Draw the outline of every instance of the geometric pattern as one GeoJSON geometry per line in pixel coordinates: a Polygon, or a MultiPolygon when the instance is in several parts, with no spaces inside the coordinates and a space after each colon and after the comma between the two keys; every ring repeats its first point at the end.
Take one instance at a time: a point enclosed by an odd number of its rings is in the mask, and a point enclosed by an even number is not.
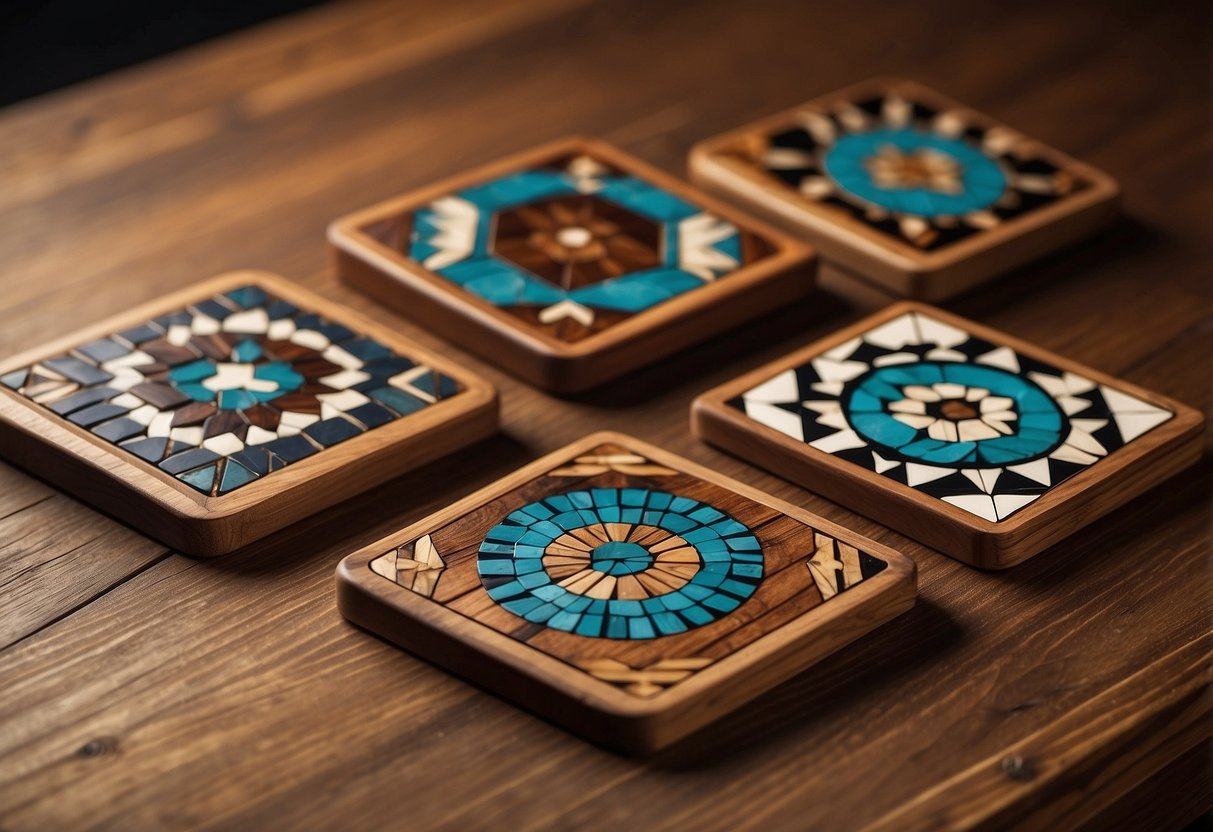
{"type": "Polygon", "coordinates": [[[619,685],[627,692],[640,697],[651,697],[709,665],[714,661],[709,658],[661,659],[639,668],[634,668],[618,659],[600,658],[581,662],[577,665],[594,677],[606,682],[619,685]]]}
{"type": "Polygon", "coordinates": [[[401,236],[404,255],[434,273],[553,337],[568,342],[579,341],[633,315],[729,275],[772,251],[762,240],[666,190],[587,155],[578,155],[514,173],[434,200],[401,220],[410,226],[401,236]]]}
{"type": "Polygon", "coordinates": [[[806,564],[823,598],[827,600],[865,579],[885,569],[888,564],[849,545],[817,532],[815,536],[816,549],[814,556],[806,564]]]}
{"type": "Polygon", "coordinates": [[[767,634],[763,618],[772,611],[806,611],[886,569],[889,564],[790,517],[718,485],[655,462],[624,445],[607,442],[593,446],[413,540],[372,558],[368,568],[380,577],[638,697],[651,697],[767,634]]]}
{"type": "Polygon", "coordinates": [[[1124,392],[1019,353],[1009,347],[977,337],[956,326],[916,311],[898,316],[765,381],[728,403],[752,419],[808,445],[993,522],[1003,521],[1072,476],[1173,417],[1174,413],[1124,392]]]}
{"type": "Polygon", "coordinates": [[[535,624],[583,636],[616,639],[646,639],[683,632],[707,624],[733,611],[752,595],[763,575],[763,555],[760,543],[746,526],[709,504],[669,493],[637,488],[603,488],[552,495],[515,510],[489,531],[479,549],[478,572],[488,595],[507,610],[535,624]]]}
{"type": "Polygon", "coordinates": [[[251,285],[219,294],[0,377],[0,383],[208,496],[224,494],[335,445],[457,394],[457,383],[371,339],[251,285]]]}
{"type": "Polygon", "coordinates": [[[805,107],[798,116],[799,125],[764,136],[751,136],[727,152],[795,191],[800,198],[836,209],[893,239],[922,251],[933,251],[988,230],[1084,189],[1087,183],[1036,154],[1027,140],[1005,127],[985,127],[973,121],[964,110],[934,107],[894,91],[857,100],[805,107]]]}
{"type": "Polygon", "coordinates": [[[438,581],[445,568],[445,563],[435,548],[430,536],[426,535],[414,542],[400,546],[394,550],[371,561],[370,566],[372,570],[402,586],[426,597],[431,597],[437,588],[438,581]]]}

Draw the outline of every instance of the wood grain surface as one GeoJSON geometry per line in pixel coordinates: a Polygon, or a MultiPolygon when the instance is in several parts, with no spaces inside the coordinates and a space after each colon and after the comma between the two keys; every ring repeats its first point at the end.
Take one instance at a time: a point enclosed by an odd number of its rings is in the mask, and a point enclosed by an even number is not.
{"type": "Polygon", "coordinates": [[[651,829],[851,829],[928,810],[951,826],[1046,818],[1054,829],[1106,821],[1116,811],[1176,826],[1208,806],[1209,756],[1191,751],[1210,734],[1208,720],[1188,719],[1208,686],[1211,496],[1209,459],[1023,565],[999,575],[975,571],[690,438],[687,407],[696,394],[858,319],[863,310],[834,294],[819,294],[577,399],[559,400],[534,391],[338,284],[325,265],[324,227],[336,216],[565,133],[599,135],[676,174],[695,141],[877,73],[914,77],[1109,173],[1123,184],[1126,216],[1110,233],[948,304],[949,309],[1209,412],[1213,309],[1209,270],[1208,39],[1202,5],[905,3],[662,3],[555,0],[518,4],[471,1],[331,5],[0,112],[0,354],[6,355],[224,270],[259,267],[297,279],[484,375],[502,391],[504,433],[219,560],[198,561],[170,552],[11,467],[0,470],[0,826],[6,829],[616,828],[639,815],[651,829]],[[919,564],[920,599],[912,612],[756,700],[751,707],[649,760],[629,760],[596,748],[343,622],[334,608],[333,567],[342,556],[445,506],[539,455],[602,427],[632,433],[910,554],[919,564]],[[985,815],[953,812],[948,802],[990,789],[985,815]],[[1006,764],[1039,746],[1049,766],[1006,764]],[[1138,717],[1122,716],[1119,702],[1139,701],[1138,717]],[[1079,754],[1053,752],[1081,740],[1079,754]]]}

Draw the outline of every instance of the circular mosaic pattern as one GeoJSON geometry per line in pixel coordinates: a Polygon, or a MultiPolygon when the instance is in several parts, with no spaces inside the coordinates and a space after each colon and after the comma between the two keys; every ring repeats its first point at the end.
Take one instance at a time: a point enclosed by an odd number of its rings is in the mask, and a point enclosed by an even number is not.
{"type": "Polygon", "coordinates": [[[1064,418],[1055,401],[1032,381],[996,368],[943,361],[881,367],[857,380],[845,404],[848,420],[857,433],[895,457],[928,463],[972,467],[1013,464],[1045,456],[1062,442],[1064,418]]]}
{"type": "Polygon", "coordinates": [[[857,198],[890,211],[924,217],[957,216],[988,208],[1000,199],[1007,188],[1007,177],[998,163],[980,150],[963,141],[912,128],[892,128],[849,134],[838,139],[828,150],[824,159],[824,171],[842,188],[857,198]]]}
{"type": "Polygon", "coordinates": [[[707,624],[733,611],[755,591],[763,575],[762,545],[746,526],[710,504],[665,492],[631,488],[603,488],[557,494],[515,510],[488,532],[478,552],[478,572],[489,595],[507,610],[533,623],[583,636],[618,639],[646,639],[679,633],[707,624]]]}

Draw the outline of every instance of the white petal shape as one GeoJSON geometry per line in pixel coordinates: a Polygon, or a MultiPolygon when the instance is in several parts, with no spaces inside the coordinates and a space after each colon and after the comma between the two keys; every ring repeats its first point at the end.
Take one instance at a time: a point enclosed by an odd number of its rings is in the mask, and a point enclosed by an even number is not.
{"type": "Polygon", "coordinates": [[[978,441],[997,437],[1002,435],[1000,431],[978,419],[967,419],[956,423],[957,430],[960,441],[978,441]]]}
{"type": "MultiPolygon", "coordinates": [[[[989,390],[984,388],[976,387],[970,387],[965,395],[965,401],[979,401],[989,396],[989,390]]],[[[1008,407],[1011,403],[1011,399],[1007,399],[1008,407]]]]}
{"type": "Polygon", "coordinates": [[[910,399],[905,399],[892,403],[888,407],[889,411],[897,413],[926,414],[926,403],[921,401],[910,399]]]}
{"type": "Polygon", "coordinates": [[[937,419],[928,428],[927,432],[929,437],[940,441],[951,442],[959,441],[959,436],[956,424],[948,420],[942,419],[937,419]]]}
{"type": "Polygon", "coordinates": [[[999,411],[1008,411],[1012,409],[1014,405],[1014,400],[1008,397],[996,396],[988,396],[981,400],[979,408],[982,413],[989,413],[999,411]]]}
{"type": "Polygon", "coordinates": [[[943,399],[959,399],[964,397],[967,389],[964,385],[952,383],[937,383],[932,385],[932,389],[943,399]]]}
{"type": "Polygon", "coordinates": [[[892,417],[898,421],[911,427],[918,430],[932,426],[939,420],[932,416],[920,414],[902,413],[892,413],[892,417]]]}
{"type": "Polygon", "coordinates": [[[941,397],[930,387],[919,385],[911,385],[903,388],[903,393],[913,399],[925,402],[936,402],[941,400],[941,397]]]}

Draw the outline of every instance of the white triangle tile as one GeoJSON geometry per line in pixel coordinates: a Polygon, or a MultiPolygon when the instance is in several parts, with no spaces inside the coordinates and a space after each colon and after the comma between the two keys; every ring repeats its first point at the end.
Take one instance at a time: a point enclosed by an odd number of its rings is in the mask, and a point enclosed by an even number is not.
{"type": "Polygon", "coordinates": [[[1004,519],[1014,512],[1023,507],[1036,500],[1041,495],[1033,495],[1003,494],[994,497],[994,504],[999,520],[1004,519]]]}
{"type": "Polygon", "coordinates": [[[1093,390],[1096,386],[1095,382],[1083,376],[1070,372],[1065,372],[1063,378],[1070,393],[1075,394],[1081,394],[1093,390]]]}
{"type": "Polygon", "coordinates": [[[865,333],[863,339],[872,344],[887,349],[896,350],[908,344],[918,343],[918,337],[911,312],[891,320],[865,333]]]}
{"type": "Polygon", "coordinates": [[[816,382],[809,385],[813,391],[836,396],[841,395],[845,387],[844,382],[816,382]]]}
{"type": "Polygon", "coordinates": [[[947,348],[955,347],[969,339],[969,334],[963,330],[932,318],[922,313],[914,313],[917,320],[918,327],[925,342],[938,344],[940,347],[947,348]]]}
{"type": "Polygon", "coordinates": [[[962,495],[948,496],[941,498],[946,502],[975,515],[994,522],[998,521],[998,514],[992,498],[987,495],[962,495]]]}
{"type": "Polygon", "coordinates": [[[800,400],[800,395],[794,370],[786,370],[746,392],[743,397],[747,404],[751,402],[794,402],[800,400]]]}
{"type": "Polygon", "coordinates": [[[828,453],[834,453],[844,450],[866,447],[867,443],[852,430],[846,430],[815,440],[809,444],[818,449],[828,453]]]}
{"type": "Polygon", "coordinates": [[[801,416],[763,402],[746,402],[746,412],[749,417],[760,423],[803,442],[804,440],[803,428],[801,416]]]}
{"type": "Polygon", "coordinates": [[[1067,395],[1070,392],[1064,380],[1055,376],[1038,372],[1029,372],[1028,377],[1055,398],[1067,395]]]}
{"type": "Polygon", "coordinates": [[[886,460],[875,452],[872,452],[873,462],[874,468],[877,473],[883,473],[897,467],[901,462],[886,460]]]}
{"type": "Polygon", "coordinates": [[[1027,463],[1010,466],[1007,469],[1034,481],[1047,486],[1052,484],[1051,476],[1048,462],[1048,458],[1040,458],[1027,463]]]}
{"type": "Polygon", "coordinates": [[[1081,426],[1074,424],[1065,440],[1066,445],[1096,456],[1104,456],[1107,452],[1103,445],[1081,426]]]}
{"type": "Polygon", "coordinates": [[[1172,415],[1169,411],[1161,410],[1157,410],[1147,413],[1115,413],[1114,418],[1118,429],[1124,442],[1128,442],[1137,437],[1149,431],[1170,419],[1172,415]]]}
{"type": "Polygon", "coordinates": [[[802,406],[819,414],[815,421],[822,425],[842,430],[848,429],[850,425],[847,421],[839,402],[833,401],[805,401],[802,406]]]}
{"type": "Polygon", "coordinates": [[[906,463],[907,483],[911,486],[916,486],[945,477],[956,472],[956,469],[912,463],[906,463]]]}
{"type": "Polygon", "coordinates": [[[812,359],[811,364],[821,379],[828,382],[846,382],[866,372],[869,368],[866,363],[857,361],[836,361],[825,358],[812,359]]]}
{"type": "Polygon", "coordinates": [[[1141,399],[1102,384],[1100,391],[1109,407],[1115,413],[1123,411],[1138,412],[1153,412],[1162,410],[1141,399]]]}
{"type": "Polygon", "coordinates": [[[1011,348],[1004,346],[976,358],[975,362],[1004,369],[1018,374],[1021,370],[1017,355],[1011,348]]]}
{"type": "Polygon", "coordinates": [[[1081,412],[1091,406],[1091,402],[1087,400],[1068,395],[1057,396],[1055,401],[1067,415],[1072,415],[1076,413],[1081,412]]]}

